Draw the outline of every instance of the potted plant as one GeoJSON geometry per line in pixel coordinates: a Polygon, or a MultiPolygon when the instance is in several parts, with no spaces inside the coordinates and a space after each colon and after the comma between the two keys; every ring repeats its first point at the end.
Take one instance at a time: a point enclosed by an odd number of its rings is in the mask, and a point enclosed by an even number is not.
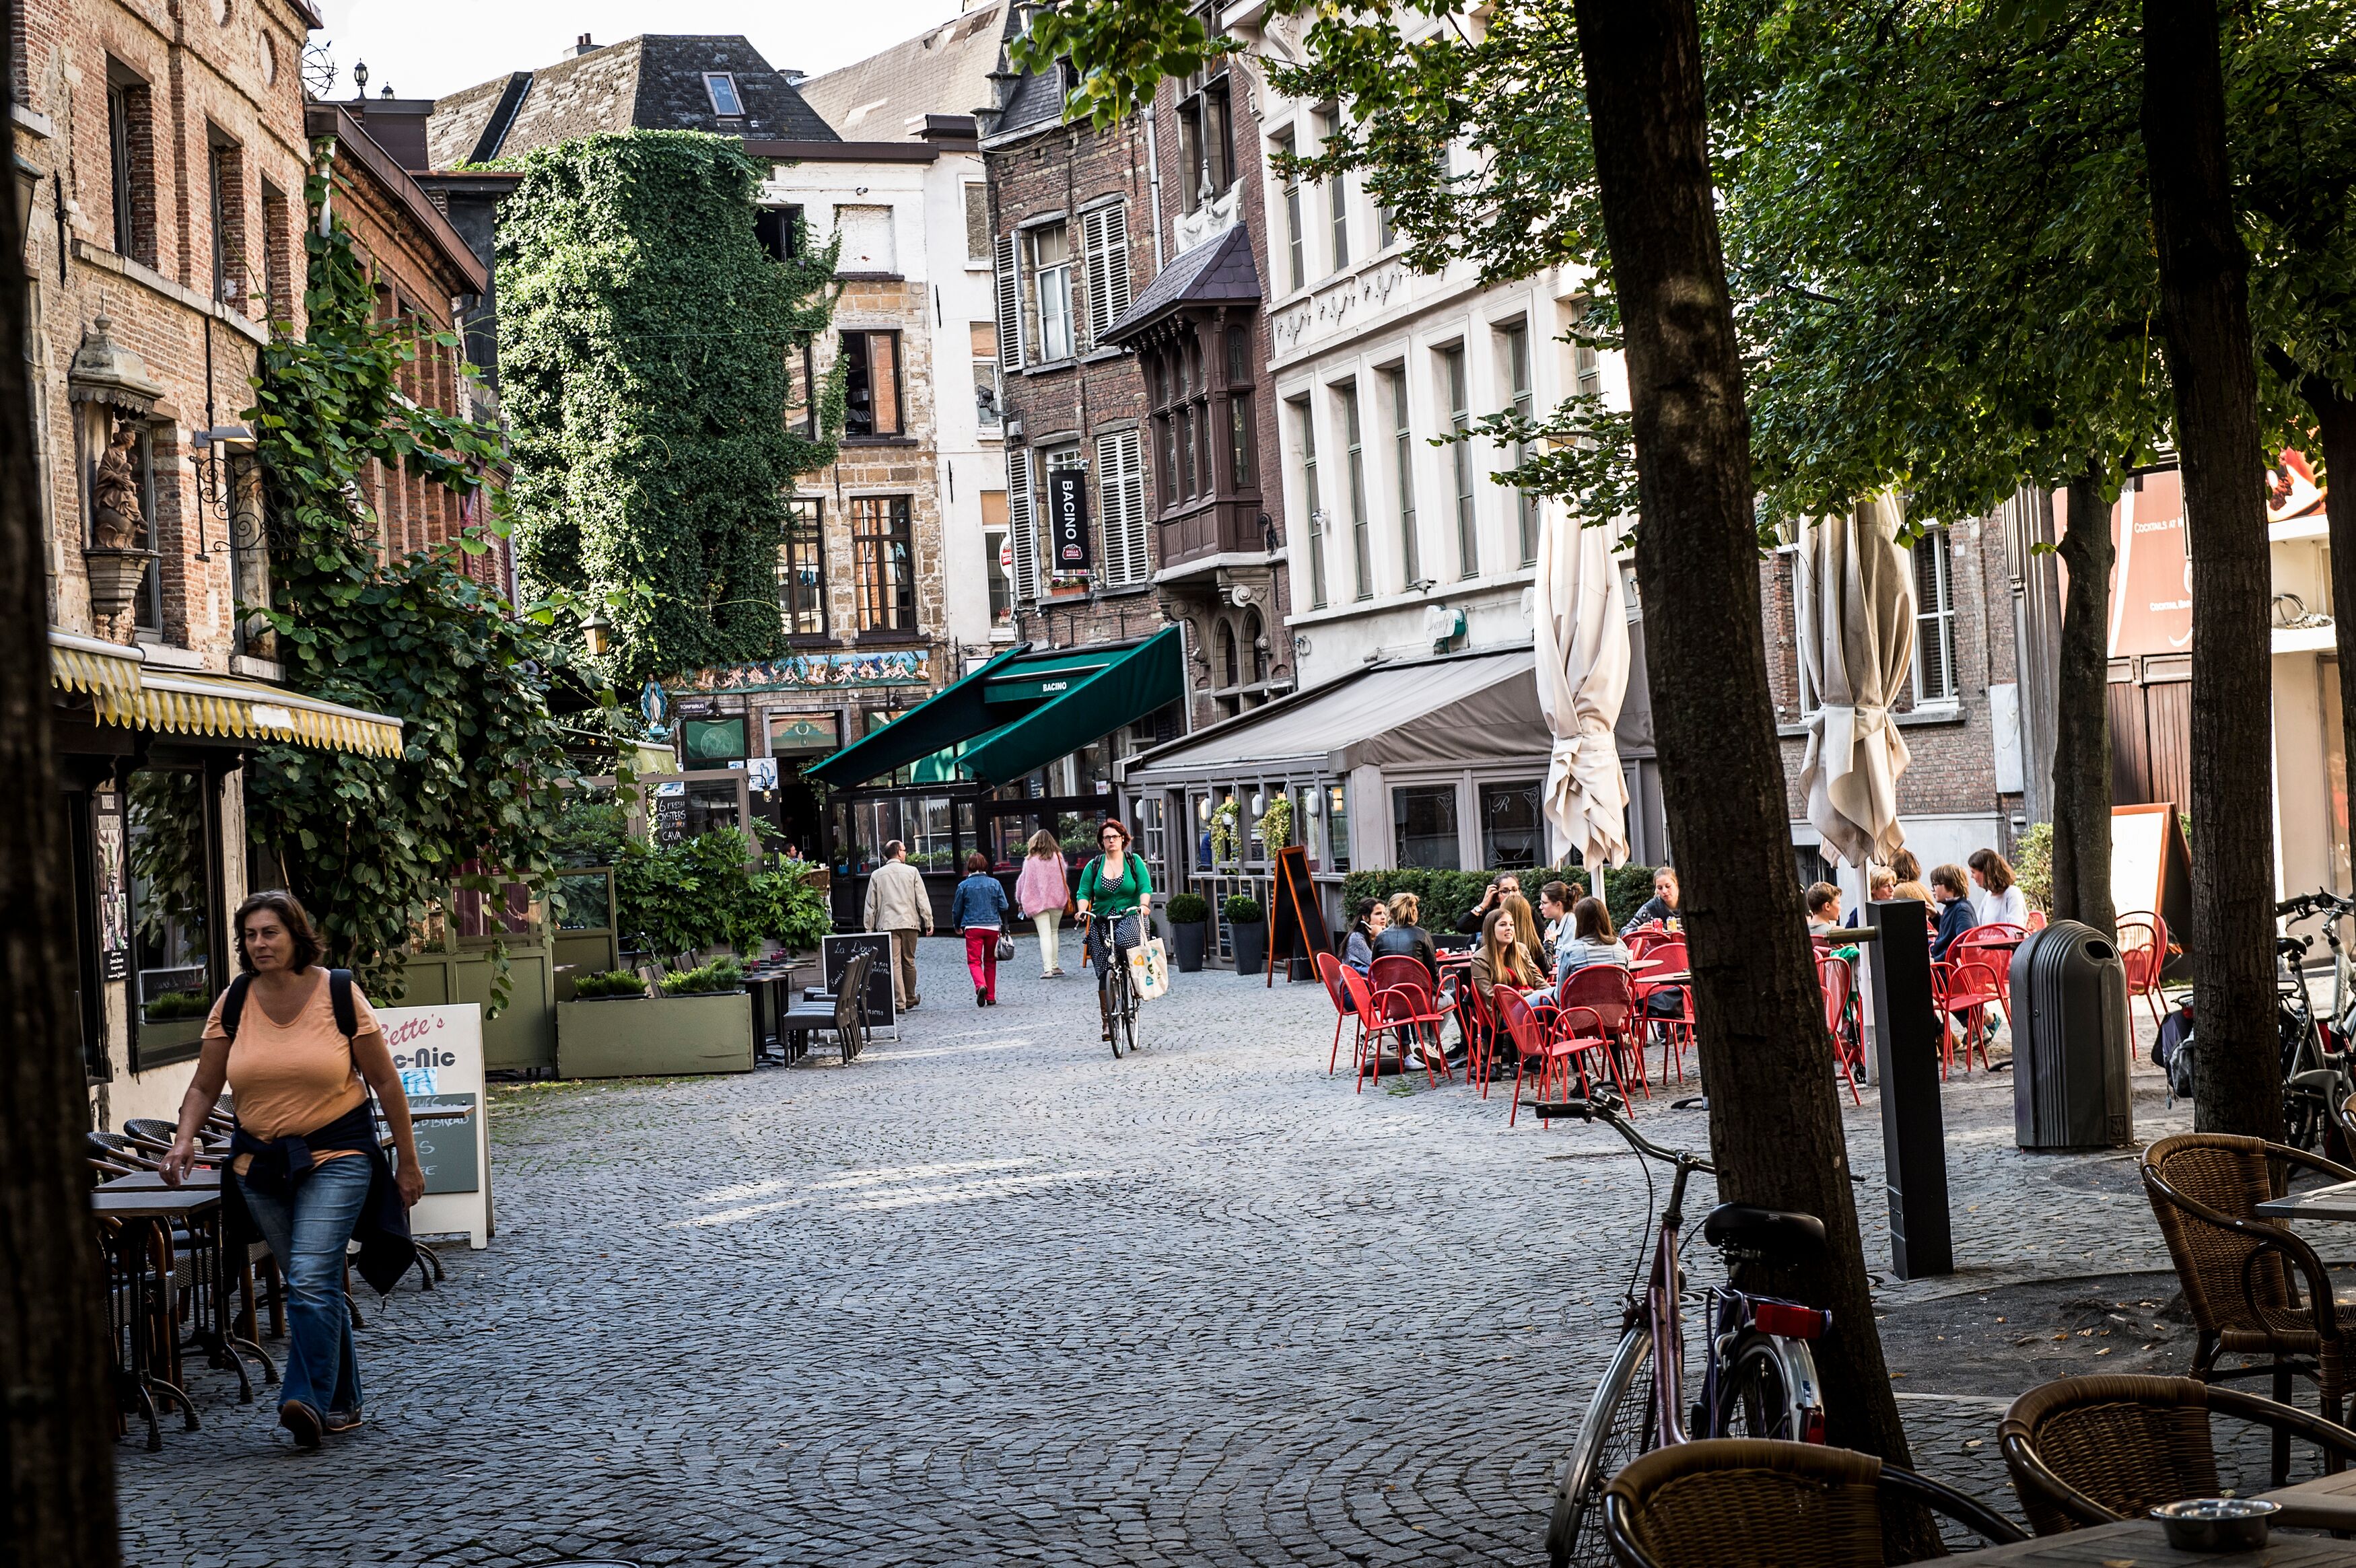
{"type": "Polygon", "coordinates": [[[1245,975],[1257,974],[1266,967],[1266,929],[1264,911],[1257,900],[1242,895],[1233,895],[1225,900],[1222,912],[1229,927],[1237,973],[1245,975]]]}
{"type": "Polygon", "coordinates": [[[1292,803],[1287,795],[1277,793],[1269,799],[1266,809],[1257,825],[1258,835],[1268,855],[1272,859],[1278,850],[1290,845],[1292,840],[1292,803]]]}
{"type": "Polygon", "coordinates": [[[637,976],[598,975],[574,980],[576,999],[557,1006],[558,1068],[561,1077],[587,1078],[751,1072],[754,1065],[751,1009],[740,961],[725,955],[699,965],[664,974],[653,997],[637,976]]]}
{"type": "Polygon", "coordinates": [[[647,994],[647,983],[639,975],[628,970],[615,970],[578,976],[573,981],[573,1000],[598,1000],[628,997],[644,997],[647,994]]]}
{"type": "Polygon", "coordinates": [[[1196,973],[1202,969],[1206,948],[1208,905],[1204,897],[1192,893],[1178,893],[1170,898],[1165,908],[1165,914],[1172,930],[1176,970],[1182,973],[1196,973]]]}

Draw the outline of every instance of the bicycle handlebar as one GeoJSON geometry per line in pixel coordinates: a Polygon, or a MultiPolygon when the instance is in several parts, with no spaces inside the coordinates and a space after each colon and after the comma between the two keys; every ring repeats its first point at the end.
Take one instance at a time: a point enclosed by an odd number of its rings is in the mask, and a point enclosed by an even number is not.
{"type": "Polygon", "coordinates": [[[2340,913],[2356,913],[2356,900],[2342,898],[2323,890],[2277,901],[2273,908],[2276,915],[2301,919],[2329,911],[2340,913]]]}
{"type": "Polygon", "coordinates": [[[1529,1108],[1543,1118],[1568,1117],[1586,1121],[1602,1121],[1618,1132],[1635,1152],[1665,1164],[1688,1166],[1705,1173],[1715,1174],[1715,1167],[1697,1154],[1661,1147],[1641,1135],[1620,1114],[1620,1107],[1607,1095],[1555,1102],[1523,1102],[1523,1108],[1529,1108]]]}

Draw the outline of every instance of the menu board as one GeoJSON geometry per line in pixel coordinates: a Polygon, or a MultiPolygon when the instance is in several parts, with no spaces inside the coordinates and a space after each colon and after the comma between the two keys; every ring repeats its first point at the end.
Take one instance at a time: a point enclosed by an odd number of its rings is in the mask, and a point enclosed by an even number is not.
{"type": "Polygon", "coordinates": [[[1295,959],[1313,959],[1316,954],[1333,954],[1332,935],[1323,917],[1322,901],[1308,866],[1305,847],[1292,844],[1278,850],[1274,859],[1268,946],[1269,964],[1267,984],[1271,986],[1276,964],[1295,959]]]}
{"type": "Polygon", "coordinates": [[[374,1009],[412,1112],[457,1109],[466,1114],[454,1120],[435,1116],[414,1123],[420,1164],[427,1193],[410,1212],[411,1229],[415,1235],[465,1234],[473,1248],[486,1247],[491,1230],[489,1168],[480,1005],[471,1004],[374,1009]]]}

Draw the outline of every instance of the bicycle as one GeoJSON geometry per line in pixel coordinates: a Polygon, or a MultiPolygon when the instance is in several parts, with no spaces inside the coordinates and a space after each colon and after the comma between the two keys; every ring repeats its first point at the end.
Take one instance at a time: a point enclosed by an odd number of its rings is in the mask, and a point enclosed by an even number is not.
{"type": "MultiPolygon", "coordinates": [[[[1119,938],[1121,922],[1140,919],[1136,912],[1108,918],[1106,941],[1098,953],[1099,1009],[1115,1060],[1120,1059],[1125,1048],[1131,1052],[1140,1047],[1137,1025],[1140,1004],[1119,938]]],[[[1081,915],[1084,954],[1088,951],[1096,919],[1093,911],[1081,915]]]]}
{"type": "MultiPolygon", "coordinates": [[[[1655,1243],[1651,1275],[1640,1294],[1634,1270],[1622,1306],[1621,1339],[1601,1377],[1557,1485],[1547,1544],[1552,1568],[1613,1563],[1601,1517],[1603,1489],[1619,1469],[1644,1452],[1698,1437],[1747,1436],[1822,1444],[1826,1417],[1811,1344],[1828,1331],[1831,1314],[1789,1301],[1750,1295],[1730,1286],[1708,1290],[1709,1331],[1699,1393],[1690,1410],[1686,1407],[1681,1250],[1686,1186],[1694,1173],[1716,1174],[1699,1154],[1660,1147],[1632,1128],[1608,1090],[1586,1099],[1531,1105],[1541,1116],[1601,1120],[1619,1133],[1640,1157],[1672,1166],[1675,1175],[1655,1243]]],[[[1823,1222],[1810,1215],[1722,1202],[1705,1217],[1701,1233],[1730,1267],[1759,1260],[1802,1264],[1822,1254],[1823,1222]]]]}
{"type": "Polygon", "coordinates": [[[2288,975],[2277,974],[2278,1023],[2285,1094],[2286,1138],[2294,1147],[2309,1148],[2333,1138],[2336,1109],[2356,1092],[2356,1070],[2347,1045],[2356,1020],[2356,969],[2339,934],[2339,920],[2356,912],[2356,901],[2320,891],[2277,902],[2275,912],[2294,930],[2276,939],[2276,951],[2288,975]],[[2333,995],[2329,1013],[2318,1012],[2304,962],[2317,937],[2297,935],[2295,929],[2302,921],[2325,916],[2320,933],[2332,956],[2333,995]]]}

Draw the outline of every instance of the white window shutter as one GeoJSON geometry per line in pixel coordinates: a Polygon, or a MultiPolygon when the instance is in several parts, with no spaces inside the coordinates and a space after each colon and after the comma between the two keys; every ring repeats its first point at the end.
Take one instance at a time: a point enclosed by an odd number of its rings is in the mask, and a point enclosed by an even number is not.
{"type": "Polygon", "coordinates": [[[1018,603],[1036,603],[1041,592],[1029,450],[1017,449],[1007,452],[1009,517],[1014,596],[1018,603]]]}
{"type": "Polygon", "coordinates": [[[1120,319],[1130,304],[1130,271],[1124,203],[1116,203],[1084,215],[1082,228],[1086,246],[1085,276],[1092,339],[1120,319]]]}
{"type": "Polygon", "coordinates": [[[1013,234],[1000,237],[996,243],[997,304],[997,324],[1001,368],[1011,370],[1022,368],[1024,365],[1022,304],[1019,268],[1019,250],[1013,234]]]}
{"type": "Polygon", "coordinates": [[[1108,586],[1132,586],[1147,581],[1148,573],[1141,434],[1135,430],[1100,436],[1096,445],[1106,580],[1108,586]]]}

